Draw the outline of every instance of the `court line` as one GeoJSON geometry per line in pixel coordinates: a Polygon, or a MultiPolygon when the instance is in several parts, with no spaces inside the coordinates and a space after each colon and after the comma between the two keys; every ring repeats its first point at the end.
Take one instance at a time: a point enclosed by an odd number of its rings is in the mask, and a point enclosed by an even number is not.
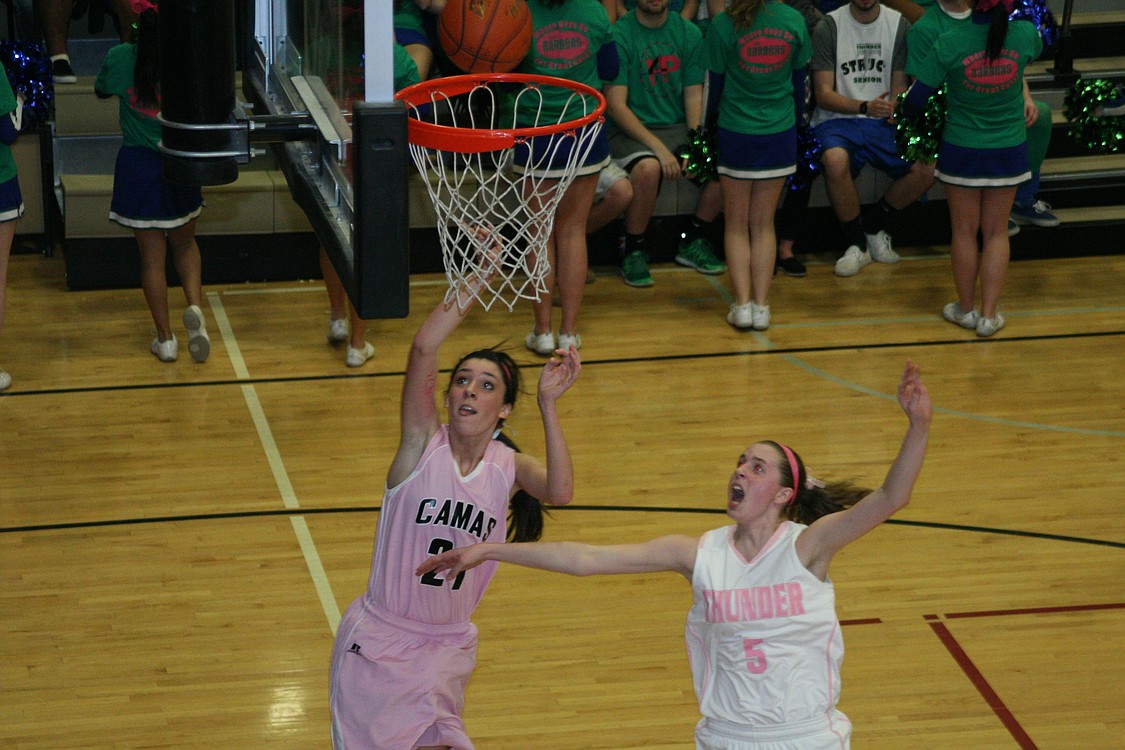
{"type": "MultiPolygon", "coordinates": [[[[354,513],[378,513],[382,508],[376,504],[330,508],[302,508],[255,511],[233,511],[226,513],[187,514],[172,516],[141,517],[5,527],[0,527],[0,534],[39,532],[133,525],[216,520],[230,520],[299,515],[328,515],[354,513]]],[[[953,531],[1012,536],[1030,539],[1101,546],[1125,550],[1125,542],[1021,530],[891,518],[883,524],[953,531]]],[[[550,513],[570,513],[583,511],[606,512],[640,512],[725,515],[724,508],[691,508],[667,506],[572,505],[552,508],[550,513]]]]}
{"type": "Polygon", "coordinates": [[[946,626],[941,622],[930,620],[928,624],[993,712],[1016,741],[1022,750],[1037,750],[1037,746],[1018,721],[946,626]]]}
{"type": "MultiPolygon", "coordinates": [[[[243,382],[240,387],[246,405],[255,427],[273,477],[286,510],[300,509],[300,504],[253,383],[243,382]]],[[[290,521],[314,586],[331,630],[334,636],[341,617],[337,603],[310,532],[302,515],[291,515],[290,521]]],[[[236,375],[241,380],[249,380],[249,373],[223,305],[218,293],[208,292],[208,300],[212,307],[212,313],[222,337],[236,375]]]]}

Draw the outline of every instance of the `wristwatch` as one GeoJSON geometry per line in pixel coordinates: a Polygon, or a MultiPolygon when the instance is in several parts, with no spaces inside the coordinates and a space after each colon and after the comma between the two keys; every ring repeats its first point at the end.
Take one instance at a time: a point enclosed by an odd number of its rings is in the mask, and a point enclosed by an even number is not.
{"type": "Polygon", "coordinates": [[[861,101],[859,108],[859,114],[865,116],[867,115],[868,107],[868,101],[861,101]]]}

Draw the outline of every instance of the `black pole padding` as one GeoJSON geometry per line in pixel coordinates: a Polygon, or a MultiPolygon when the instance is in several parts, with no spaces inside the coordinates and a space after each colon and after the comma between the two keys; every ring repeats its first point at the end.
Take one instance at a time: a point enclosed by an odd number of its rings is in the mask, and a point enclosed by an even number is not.
{"type": "MultiPolygon", "coordinates": [[[[158,10],[160,51],[161,117],[169,123],[191,126],[233,123],[235,103],[235,20],[234,3],[229,0],[161,0],[158,10]]],[[[169,127],[166,123],[162,128],[162,166],[165,179],[182,184],[205,185],[225,184],[237,180],[237,159],[232,156],[206,156],[210,153],[231,152],[234,148],[230,130],[169,127]],[[165,149],[181,153],[171,155],[165,149]]]]}

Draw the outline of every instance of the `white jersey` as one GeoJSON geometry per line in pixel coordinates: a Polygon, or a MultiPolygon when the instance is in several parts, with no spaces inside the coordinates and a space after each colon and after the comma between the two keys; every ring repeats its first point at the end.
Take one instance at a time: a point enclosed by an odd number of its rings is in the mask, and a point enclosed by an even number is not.
{"type": "MultiPolygon", "coordinates": [[[[836,92],[850,99],[870,101],[892,91],[892,71],[905,69],[907,31],[910,26],[899,12],[881,5],[877,18],[869,24],[861,24],[852,17],[849,4],[845,5],[827,14],[814,31],[811,70],[833,70],[836,92]]],[[[866,116],[834,112],[819,106],[813,113],[812,124],[816,125],[828,119],[866,116]]]]}
{"type": "Polygon", "coordinates": [[[733,544],[734,524],[708,532],[701,537],[693,572],[693,605],[687,618],[686,637],[695,690],[704,720],[713,719],[746,727],[765,728],[816,721],[847,722],[836,709],[840,688],[840,668],[844,651],[831,580],[820,581],[799,561],[794,544],[805,525],[784,521],[754,560],[745,560],[733,544]]]}

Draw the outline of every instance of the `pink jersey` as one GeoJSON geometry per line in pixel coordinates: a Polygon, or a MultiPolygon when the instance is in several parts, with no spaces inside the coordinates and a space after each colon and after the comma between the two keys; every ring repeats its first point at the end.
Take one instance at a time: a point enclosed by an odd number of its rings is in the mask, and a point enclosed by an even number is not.
{"type": "Polygon", "coordinates": [[[431,439],[413,472],[399,486],[386,489],[377,529],[366,603],[403,619],[419,623],[446,625],[468,622],[497,569],[498,562],[485,563],[449,581],[431,574],[416,576],[413,570],[430,555],[482,541],[504,542],[509,498],[515,479],[514,450],[497,441],[491,441],[479,465],[467,476],[462,477],[452,456],[446,425],[442,425],[431,439]]]}
{"type": "Polygon", "coordinates": [[[835,709],[839,696],[843,643],[834,604],[834,590],[830,581],[820,581],[800,562],[794,543],[806,526],[784,521],[755,559],[745,560],[733,544],[734,525],[708,531],[700,540],[693,575],[693,604],[687,620],[686,637],[696,693],[704,719],[753,728],[764,728],[825,722],[835,728],[839,741],[836,747],[846,747],[850,723],[835,709]]]}

